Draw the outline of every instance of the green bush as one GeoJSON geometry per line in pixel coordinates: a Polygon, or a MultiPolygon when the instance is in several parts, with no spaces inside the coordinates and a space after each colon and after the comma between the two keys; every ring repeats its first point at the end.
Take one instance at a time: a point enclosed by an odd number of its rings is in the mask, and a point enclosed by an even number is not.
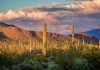
{"type": "Polygon", "coordinates": [[[72,64],[73,70],[90,70],[90,67],[88,62],[87,59],[81,58],[74,58],[73,61],[73,66],[72,64]]]}

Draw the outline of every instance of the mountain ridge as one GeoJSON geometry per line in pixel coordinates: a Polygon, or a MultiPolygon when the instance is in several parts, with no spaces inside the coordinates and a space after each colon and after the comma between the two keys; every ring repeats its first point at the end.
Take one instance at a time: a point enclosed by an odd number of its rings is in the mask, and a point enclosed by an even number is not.
{"type": "Polygon", "coordinates": [[[11,26],[16,27],[14,25],[4,24],[6,23],[0,22],[0,27],[7,27],[11,26]]]}
{"type": "Polygon", "coordinates": [[[92,43],[91,42],[94,44],[98,44],[98,39],[94,36],[87,34],[83,32],[79,32],[81,33],[76,33],[75,36],[75,38],[79,39],[80,41],[84,41],[83,40],[88,43],[92,43]]]}
{"type": "Polygon", "coordinates": [[[95,37],[99,40],[100,40],[100,29],[94,29],[89,31],[83,32],[85,33],[95,37]]]}
{"type": "MultiPolygon", "coordinates": [[[[28,40],[36,38],[38,39],[41,39],[42,41],[42,32],[32,31],[25,30],[17,27],[15,26],[11,26],[13,25],[9,26],[5,27],[6,26],[0,27],[0,32],[4,33],[2,34],[8,37],[7,38],[15,40],[30,41],[28,40]]],[[[51,40],[51,39],[54,40],[62,40],[60,41],[64,40],[63,41],[66,39],[71,39],[67,37],[66,36],[54,33],[51,33],[47,32],[47,38],[51,40]]],[[[4,25],[5,25],[5,24],[4,23],[4,25]]]]}
{"type": "MultiPolygon", "coordinates": [[[[42,33],[43,32],[31,31],[25,30],[17,27],[13,25],[7,25],[7,27],[3,26],[4,27],[0,27],[0,38],[1,40],[4,39],[21,40],[24,41],[30,41],[28,40],[33,39],[34,40],[35,39],[43,41],[42,40],[42,36],[43,38],[42,33]]],[[[47,32],[47,37],[49,41],[59,41],[63,42],[67,41],[71,42],[71,35],[69,36],[62,35],[60,34],[47,32]]],[[[90,43],[91,41],[95,43],[93,44],[98,43],[98,40],[93,36],[83,33],[76,33],[75,36],[75,41],[78,39],[80,39],[82,42],[83,38],[84,38],[86,42],[90,43]]],[[[5,23],[4,25],[6,25],[5,23]]]]}

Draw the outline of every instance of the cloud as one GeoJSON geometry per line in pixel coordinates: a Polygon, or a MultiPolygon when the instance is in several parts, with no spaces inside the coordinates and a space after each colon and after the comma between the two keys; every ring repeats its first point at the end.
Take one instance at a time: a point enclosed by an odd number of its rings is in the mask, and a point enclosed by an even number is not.
{"type": "Polygon", "coordinates": [[[73,17],[71,16],[77,16],[81,14],[89,14],[100,13],[100,4],[99,0],[95,0],[91,2],[80,2],[82,3],[68,5],[64,4],[61,3],[61,5],[57,3],[58,4],[53,4],[53,6],[49,7],[51,6],[36,7],[32,7],[22,8],[24,9],[14,11],[10,10],[6,13],[5,14],[1,13],[0,14],[0,20],[9,20],[17,18],[21,18],[24,17],[37,20],[48,20],[53,21],[51,20],[55,21],[53,19],[58,16],[63,15],[63,14],[69,17],[69,16],[73,17]],[[61,6],[58,6],[59,5],[61,6]]]}
{"type": "Polygon", "coordinates": [[[11,20],[16,18],[25,17],[25,13],[21,11],[16,11],[18,12],[10,10],[8,12],[4,14],[2,13],[0,13],[0,20],[11,20]]]}
{"type": "Polygon", "coordinates": [[[100,13],[100,2],[96,1],[91,2],[83,3],[83,6],[86,7],[78,12],[81,12],[85,14],[91,14],[96,13],[100,13]]]}
{"type": "Polygon", "coordinates": [[[55,14],[50,14],[47,12],[34,12],[34,11],[30,13],[27,13],[27,18],[28,18],[39,21],[39,20],[43,21],[47,22],[45,21],[49,21],[52,22],[56,20],[54,20],[55,18],[55,14]]]}
{"type": "Polygon", "coordinates": [[[92,29],[93,26],[97,27],[100,21],[99,18],[100,20],[100,4],[99,0],[93,0],[95,1],[87,2],[88,1],[79,3],[73,4],[68,5],[61,3],[62,4],[56,3],[51,6],[52,5],[47,6],[35,7],[29,7],[23,8],[16,10],[9,10],[7,13],[3,14],[5,13],[0,13],[0,20],[5,21],[8,23],[11,23],[23,28],[33,30],[41,30],[41,23],[42,25],[44,21],[45,22],[51,26],[51,27],[48,27],[48,31],[64,34],[67,32],[67,33],[71,33],[70,29],[72,21],[76,24],[74,25],[78,28],[76,30],[80,32],[81,31],[87,30],[88,29],[92,29]],[[53,27],[54,23],[56,26],[54,26],[53,27]],[[80,27],[85,26],[82,28],[80,27]],[[84,24],[86,25],[83,25],[84,24]],[[90,27],[87,27],[88,26],[90,27]],[[66,29],[67,28],[69,29],[66,29]]]}
{"type": "Polygon", "coordinates": [[[54,22],[55,20],[54,21],[55,17],[55,14],[49,14],[49,12],[45,12],[33,11],[28,13],[27,11],[27,13],[23,11],[15,11],[9,10],[6,14],[0,13],[0,20],[10,20],[19,19],[20,20],[22,18],[27,18],[28,19],[40,21],[40,20],[46,22],[47,21],[54,22]]]}
{"type": "Polygon", "coordinates": [[[51,21],[55,21],[53,20],[57,18],[55,17],[59,17],[63,15],[66,15],[66,17],[70,17],[75,16],[85,15],[86,13],[86,15],[91,14],[92,15],[93,14],[100,13],[100,2],[97,2],[100,0],[95,0],[91,2],[80,2],[82,3],[68,5],[60,3],[62,4],[60,5],[59,3],[60,6],[57,5],[59,4],[54,4],[54,5],[50,7],[50,6],[35,7],[29,7],[20,9],[15,11],[11,10],[10,10],[6,13],[5,14],[1,13],[0,14],[0,20],[9,20],[17,18],[24,18],[22,17],[29,18],[35,20],[42,20],[47,21],[45,20],[49,21],[47,20],[51,21]]]}

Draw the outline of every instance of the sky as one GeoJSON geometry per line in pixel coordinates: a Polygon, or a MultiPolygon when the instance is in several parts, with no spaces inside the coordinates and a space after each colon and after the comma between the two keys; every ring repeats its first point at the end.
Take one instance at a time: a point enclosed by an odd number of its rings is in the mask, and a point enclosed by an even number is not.
{"type": "Polygon", "coordinates": [[[53,3],[61,2],[66,3],[64,2],[69,3],[73,2],[70,0],[0,0],[0,12],[7,12],[9,10],[13,10],[24,7],[33,6],[43,5],[53,3]]]}
{"type": "Polygon", "coordinates": [[[100,28],[100,0],[86,1],[85,2],[73,3],[73,1],[63,0],[0,0],[0,21],[4,22],[8,24],[12,24],[24,29],[34,31],[42,31],[42,29],[43,23],[47,23],[47,31],[50,32],[62,34],[66,35],[71,34],[71,30],[72,24],[73,22],[75,26],[75,32],[83,32],[91,30],[100,28]]]}

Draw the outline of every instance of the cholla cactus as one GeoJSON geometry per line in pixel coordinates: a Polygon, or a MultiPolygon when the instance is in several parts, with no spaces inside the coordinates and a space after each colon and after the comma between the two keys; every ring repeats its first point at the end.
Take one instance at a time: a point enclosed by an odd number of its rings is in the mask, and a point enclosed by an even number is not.
{"type": "Polygon", "coordinates": [[[47,41],[47,27],[46,23],[44,23],[43,28],[43,54],[47,54],[46,53],[47,41]]]}
{"type": "Polygon", "coordinates": [[[72,24],[72,42],[74,42],[74,34],[75,30],[74,32],[75,28],[74,30],[74,24],[72,24]]]}

